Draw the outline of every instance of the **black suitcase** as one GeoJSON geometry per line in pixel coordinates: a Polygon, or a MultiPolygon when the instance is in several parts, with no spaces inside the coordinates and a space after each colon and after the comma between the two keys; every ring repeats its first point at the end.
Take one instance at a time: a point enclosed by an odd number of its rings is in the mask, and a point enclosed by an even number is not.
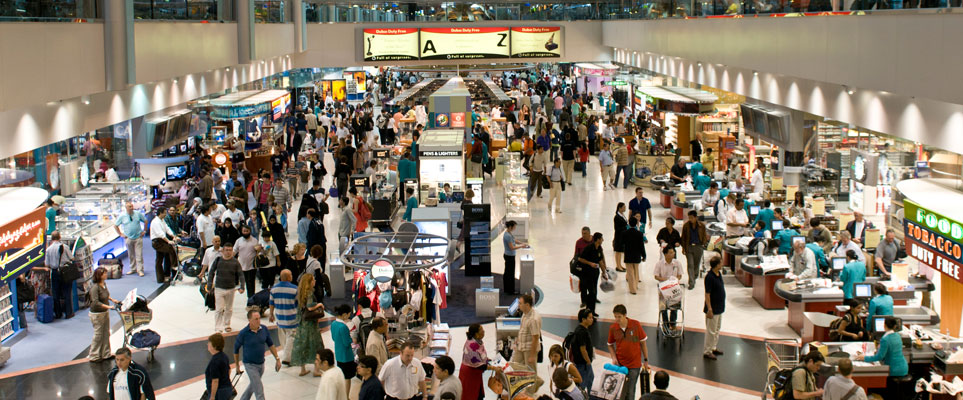
{"type": "Polygon", "coordinates": [[[640,385],[640,396],[651,392],[651,375],[649,369],[643,369],[640,373],[639,379],[640,385]]]}

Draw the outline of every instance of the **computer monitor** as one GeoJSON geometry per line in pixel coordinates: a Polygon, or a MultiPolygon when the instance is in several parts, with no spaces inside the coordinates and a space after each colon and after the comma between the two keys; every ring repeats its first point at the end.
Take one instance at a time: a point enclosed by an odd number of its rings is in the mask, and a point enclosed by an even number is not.
{"type": "Polygon", "coordinates": [[[691,168],[694,163],[692,162],[687,162],[686,164],[686,168],[687,170],[691,170],[691,168]]]}
{"type": "Polygon", "coordinates": [[[854,285],[854,297],[856,298],[869,299],[872,295],[872,284],[866,283],[858,283],[854,285]]]}
{"type": "Polygon", "coordinates": [[[519,312],[519,298],[515,298],[514,300],[509,307],[507,311],[507,316],[512,317],[516,317],[519,312]]]}
{"type": "Polygon", "coordinates": [[[462,191],[453,191],[450,197],[449,202],[457,203],[461,203],[464,199],[464,192],[462,191]]]}
{"type": "Polygon", "coordinates": [[[750,206],[749,210],[749,214],[752,215],[758,215],[761,207],[757,205],[752,205],[754,206],[750,206]]]}
{"type": "Polygon", "coordinates": [[[792,236],[792,242],[790,242],[794,245],[798,242],[805,243],[805,237],[803,236],[792,236]]]}
{"type": "Polygon", "coordinates": [[[772,230],[774,231],[778,231],[784,229],[784,221],[782,220],[775,220],[771,221],[772,230]]]}
{"type": "Polygon", "coordinates": [[[167,166],[166,169],[166,177],[165,175],[167,181],[175,181],[187,179],[187,165],[178,165],[176,166],[167,166]]]}
{"type": "Polygon", "coordinates": [[[836,271],[841,271],[845,265],[846,263],[846,258],[844,257],[833,257],[831,261],[832,269],[836,271]]]}

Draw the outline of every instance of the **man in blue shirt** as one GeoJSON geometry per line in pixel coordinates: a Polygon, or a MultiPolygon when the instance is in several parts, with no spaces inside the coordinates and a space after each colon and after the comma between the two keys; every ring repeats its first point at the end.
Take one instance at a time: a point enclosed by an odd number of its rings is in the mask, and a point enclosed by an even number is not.
{"type": "MultiPolygon", "coordinates": [[[[771,209],[771,203],[769,200],[765,200],[762,209],[760,210],[753,223],[753,225],[758,222],[762,221],[765,225],[764,230],[771,230],[772,228],[771,222],[774,218],[775,214],[773,209],[771,209]]],[[[780,212],[781,215],[781,209],[780,212]]]]}
{"type": "Polygon", "coordinates": [[[551,140],[548,136],[548,129],[545,129],[536,139],[536,144],[542,147],[544,151],[549,151],[551,147],[551,140]]]}
{"type": "Polygon", "coordinates": [[[292,278],[292,272],[288,269],[283,269],[280,274],[280,282],[273,286],[270,292],[270,312],[269,321],[273,322],[277,321],[279,340],[281,345],[282,363],[290,363],[291,355],[293,349],[294,337],[295,332],[298,326],[296,296],[298,288],[291,282],[292,278]]]}
{"type": "Polygon", "coordinates": [[[126,211],[117,218],[115,222],[115,229],[120,237],[124,239],[130,265],[130,269],[127,274],[132,274],[136,271],[139,276],[144,276],[143,247],[144,226],[147,222],[146,217],[139,211],[134,210],[133,203],[129,201],[125,203],[126,211]]]}
{"type": "Polygon", "coordinates": [[[240,397],[241,400],[250,400],[252,396],[259,400],[265,400],[264,390],[261,378],[264,371],[265,352],[268,348],[276,360],[275,370],[279,371],[281,367],[281,361],[278,355],[277,350],[266,327],[260,325],[261,315],[256,309],[247,310],[248,325],[239,332],[235,340],[234,351],[235,366],[238,374],[242,372],[241,361],[247,370],[250,384],[240,397]],[[241,348],[243,348],[243,359],[241,353],[241,348]]]}
{"type": "Polygon", "coordinates": [[[632,215],[639,215],[640,226],[644,226],[647,220],[649,222],[649,228],[652,228],[651,219],[652,221],[651,209],[651,205],[648,199],[644,197],[643,187],[636,187],[635,192],[636,196],[630,200],[628,207],[630,211],[630,219],[632,215]]]}

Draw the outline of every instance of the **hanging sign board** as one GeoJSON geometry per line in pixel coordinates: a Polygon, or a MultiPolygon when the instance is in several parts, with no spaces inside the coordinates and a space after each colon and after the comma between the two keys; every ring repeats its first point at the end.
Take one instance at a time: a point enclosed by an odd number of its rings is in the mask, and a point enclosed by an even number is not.
{"type": "Polygon", "coordinates": [[[392,262],[386,259],[378,259],[371,265],[371,275],[372,279],[383,283],[391,281],[394,276],[395,268],[392,262]]]}
{"type": "Polygon", "coordinates": [[[35,266],[42,266],[44,254],[45,232],[45,215],[46,207],[40,207],[26,215],[0,227],[0,282],[5,284],[17,276],[35,266]]]}
{"type": "Polygon", "coordinates": [[[554,27],[515,27],[511,28],[511,58],[518,58],[561,57],[561,28],[556,26],[554,27]]]}
{"type": "Polygon", "coordinates": [[[418,28],[391,28],[389,29],[363,29],[363,57],[364,61],[384,61],[407,60],[416,60],[419,56],[418,28]]]}
{"type": "Polygon", "coordinates": [[[959,282],[963,283],[960,275],[963,264],[963,226],[958,222],[924,208],[908,199],[904,199],[904,221],[905,245],[907,254],[959,282]]]}
{"type": "Polygon", "coordinates": [[[422,60],[456,59],[509,58],[509,29],[504,27],[457,27],[455,28],[424,28],[420,30],[420,55],[422,60]]]}

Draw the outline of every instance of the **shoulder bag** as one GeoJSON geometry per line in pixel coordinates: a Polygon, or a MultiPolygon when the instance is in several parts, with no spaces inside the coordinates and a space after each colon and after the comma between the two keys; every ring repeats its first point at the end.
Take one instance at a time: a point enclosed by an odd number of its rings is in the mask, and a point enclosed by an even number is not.
{"type": "Polygon", "coordinates": [[[60,266],[58,270],[62,281],[66,283],[72,282],[82,278],[83,276],[83,272],[79,263],[73,260],[64,261],[63,258],[65,245],[61,244],[59,251],[60,259],[60,266]]]}
{"type": "Polygon", "coordinates": [[[302,313],[302,320],[316,322],[324,317],[324,312],[320,309],[310,310],[305,308],[302,313]]]}

